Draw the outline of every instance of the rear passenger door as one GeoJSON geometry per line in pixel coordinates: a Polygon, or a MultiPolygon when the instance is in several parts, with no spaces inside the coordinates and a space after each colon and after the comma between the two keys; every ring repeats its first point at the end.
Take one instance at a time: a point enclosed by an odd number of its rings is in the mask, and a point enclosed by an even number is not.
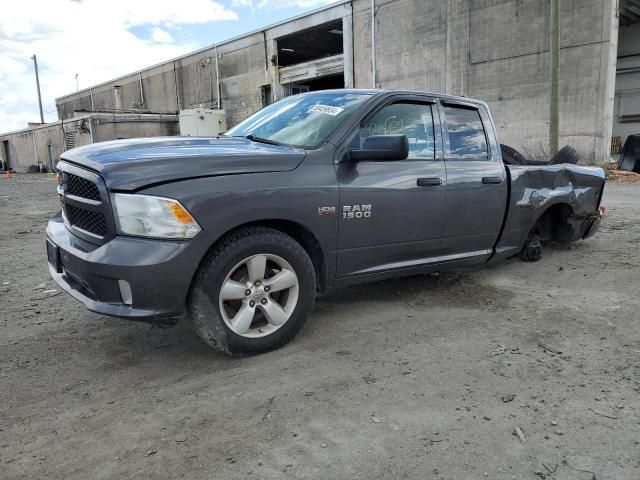
{"type": "Polygon", "coordinates": [[[508,196],[506,171],[497,151],[497,140],[490,115],[483,105],[461,102],[441,101],[439,105],[443,127],[443,132],[447,178],[446,195],[446,208],[443,235],[443,254],[454,260],[467,260],[471,263],[481,262],[489,258],[502,226],[508,196]]]}

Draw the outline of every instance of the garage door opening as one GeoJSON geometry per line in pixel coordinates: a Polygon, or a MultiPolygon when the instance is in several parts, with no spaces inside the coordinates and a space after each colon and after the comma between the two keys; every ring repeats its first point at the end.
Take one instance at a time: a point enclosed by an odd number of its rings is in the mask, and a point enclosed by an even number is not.
{"type": "Polygon", "coordinates": [[[284,85],[285,95],[287,96],[313,91],[344,88],[344,75],[329,75],[331,76],[322,77],[306,81],[284,85]]]}
{"type": "Polygon", "coordinates": [[[611,153],[616,157],[621,151],[629,135],[640,134],[640,0],[621,0],[619,4],[619,23],[614,110],[614,116],[611,153]]]}
{"type": "Polygon", "coordinates": [[[278,63],[280,83],[284,88],[285,95],[291,95],[308,91],[341,88],[345,86],[344,71],[343,23],[340,19],[306,29],[277,39],[278,63]]]}
{"type": "Polygon", "coordinates": [[[10,154],[10,146],[8,140],[4,140],[2,143],[2,150],[0,153],[0,171],[8,171],[11,169],[10,154]]]}

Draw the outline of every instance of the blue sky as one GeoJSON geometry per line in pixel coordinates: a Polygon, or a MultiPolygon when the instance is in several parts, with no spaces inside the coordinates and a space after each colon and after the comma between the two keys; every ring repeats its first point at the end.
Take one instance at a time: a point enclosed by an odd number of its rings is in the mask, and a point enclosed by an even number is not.
{"type": "Polygon", "coordinates": [[[57,0],[23,0],[13,3],[0,17],[0,133],[25,128],[28,121],[39,121],[36,89],[31,55],[36,54],[38,58],[45,116],[47,122],[56,120],[55,98],[76,91],[76,74],[81,89],[242,34],[328,4],[330,0],[57,0]]]}
{"type": "MultiPolygon", "coordinates": [[[[247,7],[233,7],[232,10],[238,14],[239,19],[234,21],[216,22],[210,22],[205,24],[185,25],[174,27],[164,27],[178,43],[198,45],[198,48],[222,41],[272,24],[314,9],[323,3],[319,2],[314,6],[305,8],[297,6],[287,7],[272,10],[270,9],[257,11],[247,7]]],[[[134,33],[143,38],[152,38],[153,25],[147,25],[129,29],[134,33]]],[[[232,2],[218,2],[224,5],[232,2]]]]}

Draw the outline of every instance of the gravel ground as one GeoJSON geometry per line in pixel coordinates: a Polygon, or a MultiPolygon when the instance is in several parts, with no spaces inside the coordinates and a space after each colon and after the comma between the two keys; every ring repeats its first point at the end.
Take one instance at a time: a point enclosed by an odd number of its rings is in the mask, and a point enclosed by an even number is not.
{"type": "Polygon", "coordinates": [[[18,175],[0,181],[0,475],[5,479],[154,479],[411,478],[434,479],[640,479],[640,251],[640,185],[608,185],[604,201],[609,215],[596,237],[563,250],[545,249],[543,261],[531,265],[515,260],[479,271],[408,278],[339,290],[323,296],[299,337],[281,350],[250,358],[227,359],[208,349],[191,331],[187,322],[166,330],[92,314],[70,297],[57,290],[47,271],[43,236],[46,220],[57,208],[53,177],[18,175]],[[518,426],[526,442],[512,433],[518,426]]]}

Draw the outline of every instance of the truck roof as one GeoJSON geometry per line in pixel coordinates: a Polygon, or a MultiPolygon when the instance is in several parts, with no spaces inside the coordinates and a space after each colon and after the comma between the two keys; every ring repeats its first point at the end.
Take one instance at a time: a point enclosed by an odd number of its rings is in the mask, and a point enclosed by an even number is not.
{"type": "Polygon", "coordinates": [[[448,95],[448,94],[417,90],[403,90],[381,89],[362,89],[351,88],[347,89],[333,89],[307,92],[302,94],[303,95],[312,94],[322,92],[329,92],[344,93],[345,91],[357,94],[379,95],[386,94],[405,94],[409,95],[414,94],[427,95],[448,100],[478,104],[486,105],[485,101],[464,96],[448,95]]]}

